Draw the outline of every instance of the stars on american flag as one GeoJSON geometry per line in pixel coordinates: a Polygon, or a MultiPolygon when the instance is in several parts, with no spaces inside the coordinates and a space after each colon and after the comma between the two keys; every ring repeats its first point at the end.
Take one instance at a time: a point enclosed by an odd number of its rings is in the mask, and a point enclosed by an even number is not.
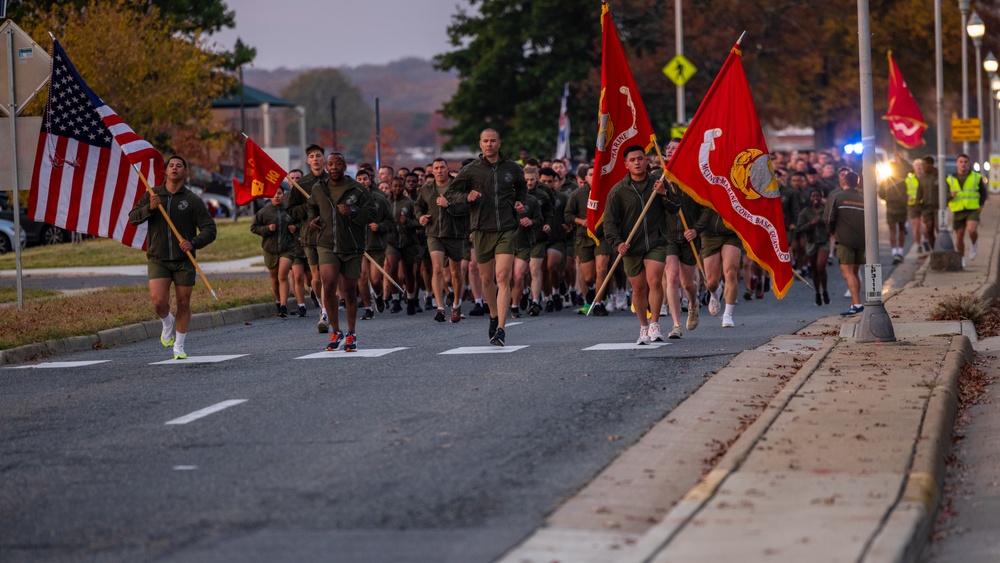
{"type": "Polygon", "coordinates": [[[112,140],[112,136],[87,94],[85,88],[79,84],[79,78],[69,70],[62,56],[58,55],[53,59],[53,72],[58,78],[51,83],[50,102],[46,110],[47,114],[46,129],[48,133],[71,138],[92,145],[108,148],[112,140]]]}

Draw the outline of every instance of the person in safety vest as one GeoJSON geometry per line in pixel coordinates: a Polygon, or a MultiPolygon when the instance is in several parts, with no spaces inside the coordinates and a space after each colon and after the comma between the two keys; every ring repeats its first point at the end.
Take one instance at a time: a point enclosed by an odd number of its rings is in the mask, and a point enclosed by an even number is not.
{"type": "Polygon", "coordinates": [[[953,229],[955,233],[955,248],[962,256],[963,268],[966,264],[965,251],[965,234],[968,230],[970,242],[969,259],[975,259],[977,254],[978,228],[980,217],[980,208],[985,202],[987,195],[987,184],[982,175],[978,172],[971,170],[971,162],[968,155],[961,154],[956,157],[957,172],[953,175],[949,175],[946,179],[948,190],[948,206],[953,215],[953,229]]]}

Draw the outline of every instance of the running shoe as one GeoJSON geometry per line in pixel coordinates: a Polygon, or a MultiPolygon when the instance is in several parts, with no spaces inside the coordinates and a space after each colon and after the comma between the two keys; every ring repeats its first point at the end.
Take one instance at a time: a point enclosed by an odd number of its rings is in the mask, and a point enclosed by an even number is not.
{"type": "Polygon", "coordinates": [[[593,316],[600,317],[607,317],[609,313],[606,307],[603,302],[599,302],[591,306],[593,309],[591,313],[593,316]]]}
{"type": "Polygon", "coordinates": [[[523,310],[527,310],[529,305],[529,292],[523,292],[519,302],[519,308],[523,310]]]}
{"type": "Polygon", "coordinates": [[[825,304],[829,304],[830,302],[829,295],[828,293],[825,289],[822,293],[822,297],[824,305],[825,304]]]}
{"type": "Polygon", "coordinates": [[[370,308],[365,308],[365,311],[360,320],[369,320],[373,319],[374,313],[373,315],[373,310],[370,308]]]}
{"type": "Polygon", "coordinates": [[[344,344],[344,336],[343,332],[339,331],[334,331],[331,335],[330,343],[326,346],[326,351],[337,351],[342,349],[344,344]]]}
{"type": "Polygon", "coordinates": [[[929,253],[933,251],[932,250],[931,246],[928,241],[925,241],[921,244],[923,245],[923,249],[925,253],[929,253]]]}
{"type": "Polygon", "coordinates": [[[287,318],[288,315],[287,306],[283,305],[279,305],[278,317],[283,318],[287,318]]]}
{"type": "Polygon", "coordinates": [[[174,360],[180,360],[187,359],[187,355],[183,347],[174,346],[173,351],[174,356],[173,357],[174,360]]]}
{"type": "Polygon", "coordinates": [[[481,303],[476,302],[473,306],[469,313],[469,316],[484,316],[484,311],[481,303]]]}
{"type": "Polygon", "coordinates": [[[670,314],[668,304],[665,303],[661,305],[660,311],[660,315],[663,316],[667,316],[670,314]]]}
{"type": "Polygon", "coordinates": [[[689,310],[689,301],[687,297],[682,297],[681,300],[681,311],[684,312],[688,312],[689,310]]]}
{"type": "Polygon", "coordinates": [[[320,304],[318,299],[313,289],[311,287],[310,290],[310,298],[312,301],[315,307],[319,308],[320,304]]]}
{"type": "Polygon", "coordinates": [[[961,265],[964,270],[967,266],[967,263],[966,258],[967,257],[963,256],[961,258],[961,265]]]}
{"type": "Polygon", "coordinates": [[[346,334],[344,341],[343,351],[348,353],[353,352],[357,352],[357,342],[355,333],[350,333],[350,332],[346,334]]]}
{"type": "Polygon", "coordinates": [[[488,334],[491,339],[495,336],[496,332],[498,329],[498,317],[490,317],[489,322],[488,334]]]}
{"type": "Polygon", "coordinates": [[[849,289],[844,293],[843,297],[846,298],[851,298],[851,295],[849,289]]]}
{"type": "Polygon", "coordinates": [[[820,293],[816,293],[815,298],[815,302],[817,306],[821,306],[823,302],[822,297],[820,293]]]}
{"type": "Polygon", "coordinates": [[[636,342],[637,345],[646,345],[650,344],[651,340],[648,334],[648,327],[642,326],[640,329],[640,333],[638,338],[636,342]]]}
{"type": "Polygon", "coordinates": [[[897,254],[893,256],[892,263],[894,264],[898,264],[902,263],[904,259],[902,255],[897,254]]]}
{"type": "Polygon", "coordinates": [[[555,296],[553,300],[553,306],[555,311],[557,312],[562,310],[564,305],[564,301],[562,296],[555,296]]]}
{"type": "Polygon", "coordinates": [[[546,313],[553,313],[554,311],[554,307],[553,300],[549,298],[546,302],[545,309],[544,309],[546,313]]]}
{"type": "Polygon", "coordinates": [[[731,328],[735,327],[735,322],[734,324],[733,318],[731,314],[723,313],[722,328],[731,328]]]}
{"type": "Polygon", "coordinates": [[[424,308],[428,310],[434,308],[433,300],[431,294],[430,296],[429,294],[425,296],[424,304],[424,308]]]}
{"type": "Polygon", "coordinates": [[[536,301],[532,301],[528,309],[528,316],[538,317],[541,311],[541,307],[536,301]]]}
{"type": "Polygon", "coordinates": [[[461,307],[452,307],[451,312],[450,323],[456,324],[460,322],[462,318],[461,307]]]}
{"type": "Polygon", "coordinates": [[[593,288],[589,288],[589,286],[585,296],[585,303],[593,303],[596,296],[596,290],[593,288]]]}
{"type": "Polygon", "coordinates": [[[977,243],[971,243],[969,255],[969,259],[976,259],[977,255],[977,243]]]}
{"type": "Polygon", "coordinates": [[[416,314],[417,310],[417,304],[418,306],[417,298],[407,298],[407,308],[406,313],[408,316],[412,316],[416,314]]]}
{"type": "Polygon", "coordinates": [[[505,330],[502,328],[497,328],[495,333],[490,340],[490,344],[501,347],[505,347],[505,330]]]}
{"type": "Polygon", "coordinates": [[[714,294],[710,294],[708,306],[709,314],[716,317],[719,313],[720,304],[717,298],[714,294]]]}
{"type": "Polygon", "coordinates": [[[322,312],[320,318],[317,324],[317,329],[319,333],[327,333],[329,329],[329,324],[327,314],[322,312]]]}
{"type": "Polygon", "coordinates": [[[521,318],[522,316],[518,307],[516,306],[511,306],[509,315],[510,314],[511,318],[521,318]]]}
{"type": "Polygon", "coordinates": [[[380,313],[384,312],[386,304],[382,294],[376,294],[374,298],[375,306],[375,310],[380,313]]]}
{"type": "Polygon", "coordinates": [[[615,297],[615,305],[618,310],[622,310],[630,306],[630,301],[627,295],[623,292],[619,292],[615,297]]]}
{"type": "Polygon", "coordinates": [[[751,291],[747,290],[748,291],[745,291],[743,296],[745,300],[749,301],[753,299],[753,294],[751,291]]]}
{"type": "Polygon", "coordinates": [[[160,341],[162,346],[169,347],[173,345],[175,340],[174,335],[175,320],[173,316],[168,316],[168,322],[164,324],[161,333],[160,341]]]}
{"type": "Polygon", "coordinates": [[[699,307],[696,305],[689,309],[688,314],[688,318],[686,326],[687,330],[692,330],[696,329],[699,323],[699,307]]]}
{"type": "Polygon", "coordinates": [[[280,314],[281,309],[281,305],[280,302],[275,302],[276,309],[276,313],[280,314]]]}
{"type": "Polygon", "coordinates": [[[861,305],[853,305],[846,311],[841,313],[841,316],[851,316],[863,312],[865,306],[861,305]]]}
{"type": "Polygon", "coordinates": [[[682,336],[681,327],[678,325],[674,325],[668,336],[669,339],[680,339],[682,336]]]}
{"type": "Polygon", "coordinates": [[[307,313],[306,306],[301,304],[297,306],[297,316],[301,318],[307,317],[307,313]]]}
{"type": "Polygon", "coordinates": [[[647,333],[651,342],[663,342],[663,336],[658,322],[651,322],[648,326],[647,333]]]}
{"type": "Polygon", "coordinates": [[[434,317],[434,320],[438,322],[445,322],[446,318],[445,310],[442,308],[438,308],[434,317]]]}
{"type": "Polygon", "coordinates": [[[390,313],[393,314],[399,313],[402,309],[402,307],[399,299],[393,299],[392,304],[390,309],[390,313]]]}

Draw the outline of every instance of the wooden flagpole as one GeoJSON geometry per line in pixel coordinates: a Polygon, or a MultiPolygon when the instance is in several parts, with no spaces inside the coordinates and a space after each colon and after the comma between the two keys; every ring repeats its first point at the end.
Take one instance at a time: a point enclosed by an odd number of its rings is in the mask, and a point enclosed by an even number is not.
{"type": "MultiPolygon", "coordinates": [[[[194,256],[190,251],[186,251],[186,254],[193,264],[202,280],[210,292],[214,299],[218,302],[219,300],[215,292],[194,256]]],[[[166,211],[161,204],[158,208],[174,235],[179,240],[186,240],[179,232],[166,211]]],[[[145,186],[147,191],[151,196],[155,194],[147,179],[133,162],[132,166],[145,186]]]]}
{"type": "MultiPolygon", "coordinates": [[[[702,261],[699,253],[692,239],[689,243],[696,259],[697,264],[703,279],[707,279],[702,261]]],[[[666,163],[663,158],[661,150],[658,143],[655,144],[657,154],[661,164],[662,171],[661,180],[667,181],[666,176],[666,163]]],[[[679,209],[678,211],[684,230],[689,230],[689,227],[682,209],[679,209]]]]}

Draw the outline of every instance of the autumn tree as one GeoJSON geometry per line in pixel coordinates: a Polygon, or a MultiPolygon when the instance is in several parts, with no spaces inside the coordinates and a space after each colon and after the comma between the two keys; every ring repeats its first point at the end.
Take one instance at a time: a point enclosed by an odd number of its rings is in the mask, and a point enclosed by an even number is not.
{"type": "Polygon", "coordinates": [[[300,75],[280,92],[281,97],[305,108],[307,137],[314,140],[320,139],[322,131],[337,131],[337,148],[354,157],[361,155],[374,127],[374,111],[365,103],[361,93],[340,71],[334,68],[323,68],[308,71],[300,75]],[[336,97],[336,127],[333,126],[331,99],[336,97]]]}
{"type": "Polygon", "coordinates": [[[435,58],[439,69],[457,71],[461,79],[457,92],[444,106],[442,114],[456,123],[443,132],[451,137],[448,147],[464,145],[476,147],[480,130],[491,126],[501,132],[506,151],[515,153],[523,147],[538,156],[551,156],[556,147],[560,102],[564,83],[569,82],[574,96],[570,106],[570,115],[573,125],[571,146],[578,148],[593,145],[594,134],[585,123],[595,122],[597,101],[579,101],[579,85],[587,79],[590,69],[599,64],[600,11],[593,11],[596,4],[571,0],[472,0],[472,5],[478,5],[478,15],[461,11],[454,16],[448,30],[451,44],[458,48],[435,58]]]}
{"type": "MultiPolygon", "coordinates": [[[[166,26],[173,32],[180,32],[186,34],[213,33],[224,28],[232,28],[235,24],[235,13],[227,7],[223,0],[133,0],[126,2],[119,2],[115,0],[103,0],[94,4],[113,4],[119,9],[133,11],[141,14],[148,12],[150,8],[155,8],[162,17],[166,26]]],[[[58,8],[73,13],[78,13],[91,3],[89,0],[23,0],[19,2],[12,2],[8,16],[15,21],[22,22],[42,19],[58,8]]]]}
{"type": "Polygon", "coordinates": [[[36,12],[37,19],[26,23],[25,29],[35,38],[46,37],[50,30],[60,42],[89,86],[141,136],[163,151],[178,151],[175,139],[184,138],[203,139],[212,131],[210,99],[220,95],[228,88],[230,79],[215,71],[221,59],[207,50],[200,35],[179,37],[154,6],[142,12],[133,8],[135,3],[127,0],[92,0],[81,8],[72,3],[53,7],[50,12],[36,12]]]}

